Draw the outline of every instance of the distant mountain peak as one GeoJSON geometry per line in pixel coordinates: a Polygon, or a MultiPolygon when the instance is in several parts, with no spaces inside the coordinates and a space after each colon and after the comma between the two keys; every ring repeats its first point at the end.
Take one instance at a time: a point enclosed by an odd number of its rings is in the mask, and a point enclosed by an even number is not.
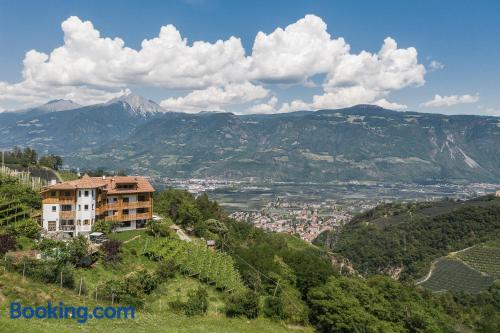
{"type": "Polygon", "coordinates": [[[165,111],[160,105],[153,101],[132,93],[128,93],[113,99],[106,103],[106,105],[115,104],[119,103],[128,108],[136,115],[144,116],[156,113],[165,111]]]}
{"type": "Polygon", "coordinates": [[[54,99],[40,106],[36,107],[36,109],[38,109],[49,112],[53,112],[70,110],[82,107],[80,104],[76,103],[71,100],[59,99],[54,99]]]}

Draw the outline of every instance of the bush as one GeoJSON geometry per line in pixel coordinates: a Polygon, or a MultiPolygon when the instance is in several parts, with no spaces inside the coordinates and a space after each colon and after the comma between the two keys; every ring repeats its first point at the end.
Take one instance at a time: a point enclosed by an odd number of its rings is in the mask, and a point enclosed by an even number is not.
{"type": "Polygon", "coordinates": [[[174,277],[177,269],[174,262],[173,261],[169,261],[165,262],[163,261],[158,264],[156,271],[156,275],[161,282],[165,282],[170,279],[174,277]]]}
{"type": "Polygon", "coordinates": [[[67,243],[67,253],[69,262],[78,267],[89,267],[93,262],[92,258],[89,251],[87,239],[80,235],[79,237],[74,237],[71,241],[67,243]]]}
{"type": "Polygon", "coordinates": [[[228,317],[235,317],[244,316],[250,319],[257,318],[259,311],[259,299],[257,294],[252,291],[247,291],[247,292],[240,294],[231,295],[228,299],[226,303],[226,307],[225,312],[228,317]]]}
{"type": "Polygon", "coordinates": [[[148,224],[148,233],[156,237],[169,237],[171,236],[171,232],[170,225],[172,225],[172,220],[168,218],[161,221],[149,221],[148,224]]]}
{"type": "Polygon", "coordinates": [[[281,297],[269,296],[265,299],[264,303],[263,312],[266,317],[278,319],[283,319],[284,317],[283,303],[281,297]]]}
{"type": "Polygon", "coordinates": [[[40,227],[37,222],[32,219],[28,219],[28,220],[23,221],[15,225],[15,232],[17,235],[24,236],[28,238],[35,239],[39,237],[41,228],[40,227]]]}
{"type": "Polygon", "coordinates": [[[1,234],[0,237],[0,255],[3,255],[9,251],[14,250],[16,247],[17,242],[16,241],[15,237],[9,234],[1,234]]]}
{"type": "Polygon", "coordinates": [[[97,220],[92,227],[92,231],[95,232],[101,232],[107,235],[111,233],[114,229],[116,225],[116,223],[112,222],[107,222],[103,220],[97,220]]]}
{"type": "Polygon", "coordinates": [[[208,294],[205,288],[200,287],[195,291],[191,290],[188,294],[188,301],[184,304],[185,314],[189,316],[198,315],[202,315],[206,313],[208,308],[208,294]]]}
{"type": "Polygon", "coordinates": [[[104,242],[100,248],[105,263],[111,263],[113,264],[119,262],[121,259],[121,246],[122,242],[117,240],[108,240],[104,242]]]}

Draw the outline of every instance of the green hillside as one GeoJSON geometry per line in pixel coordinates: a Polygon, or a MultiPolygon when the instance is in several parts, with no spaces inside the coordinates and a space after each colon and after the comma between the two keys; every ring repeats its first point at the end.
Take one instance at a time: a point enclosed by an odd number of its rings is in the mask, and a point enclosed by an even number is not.
{"type": "MultiPolygon", "coordinates": [[[[106,232],[109,238],[97,252],[91,251],[84,237],[76,237],[67,242],[52,241],[40,238],[38,227],[28,220],[17,225],[0,227],[0,254],[4,268],[0,266],[0,324],[3,332],[36,331],[130,332],[134,331],[219,332],[270,332],[293,331],[344,332],[452,332],[456,326],[466,331],[482,331],[486,317],[491,327],[500,327],[500,316],[490,312],[500,309],[495,300],[500,290],[495,284],[477,296],[459,299],[452,295],[434,295],[412,284],[402,283],[385,276],[371,276],[366,279],[350,275],[342,276],[331,262],[335,260],[328,251],[287,234],[267,233],[248,224],[231,220],[219,206],[205,195],[196,197],[184,191],[168,189],[155,195],[155,212],[163,216],[163,220],[149,225],[145,230],[111,233],[108,224],[98,222],[93,228],[106,232]],[[10,320],[7,313],[10,302],[16,300],[31,305],[45,304],[49,300],[77,305],[134,305],[138,311],[136,320],[90,320],[84,324],[78,324],[73,320],[10,320]],[[16,259],[6,251],[38,249],[47,259],[16,259]],[[205,249],[206,239],[215,240],[214,250],[205,249]],[[182,238],[170,228],[175,221],[182,238]]],[[[0,187],[0,191],[11,191],[18,200],[28,203],[37,195],[8,178],[0,187]]]]}
{"type": "MultiPolygon", "coordinates": [[[[454,201],[446,200],[441,202],[431,203],[384,204],[358,216],[341,231],[337,241],[333,246],[333,251],[349,259],[357,271],[365,275],[376,274],[392,274],[400,270],[400,278],[418,278],[424,275],[432,261],[453,251],[457,251],[491,239],[496,239],[500,233],[500,199],[492,196],[487,196],[482,198],[466,201],[454,201]]],[[[321,244],[328,237],[324,235],[315,240],[317,244],[321,244]]]]}
{"type": "Polygon", "coordinates": [[[493,283],[495,279],[492,277],[481,273],[481,272],[470,267],[459,260],[445,258],[441,258],[435,262],[429,277],[423,282],[418,284],[434,292],[439,292],[448,291],[457,292],[478,293],[488,289],[493,283]]]}

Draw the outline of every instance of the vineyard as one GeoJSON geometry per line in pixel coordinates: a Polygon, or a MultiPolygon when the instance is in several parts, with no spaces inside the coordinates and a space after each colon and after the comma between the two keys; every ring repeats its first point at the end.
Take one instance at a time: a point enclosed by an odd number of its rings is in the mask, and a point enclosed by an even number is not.
{"type": "Polygon", "coordinates": [[[22,220],[26,219],[30,214],[28,208],[21,204],[19,201],[14,200],[0,199],[0,226],[6,225],[12,223],[22,220]]]}
{"type": "Polygon", "coordinates": [[[457,253],[458,257],[470,266],[477,270],[489,275],[495,278],[500,278],[500,247],[496,247],[484,245],[479,245],[468,249],[462,252],[457,253]]]}
{"type": "Polygon", "coordinates": [[[426,281],[421,283],[420,285],[435,292],[445,291],[460,292],[477,293],[488,288],[493,283],[494,278],[480,273],[480,272],[468,266],[461,261],[452,259],[442,258],[437,261],[433,270],[430,276],[426,281]]]}
{"type": "Polygon", "coordinates": [[[156,260],[171,261],[184,273],[197,278],[212,285],[219,289],[231,292],[236,291],[241,291],[245,289],[240,276],[235,267],[232,257],[222,252],[215,252],[203,246],[175,239],[165,239],[154,243],[151,247],[146,250],[145,254],[151,258],[156,260]]]}

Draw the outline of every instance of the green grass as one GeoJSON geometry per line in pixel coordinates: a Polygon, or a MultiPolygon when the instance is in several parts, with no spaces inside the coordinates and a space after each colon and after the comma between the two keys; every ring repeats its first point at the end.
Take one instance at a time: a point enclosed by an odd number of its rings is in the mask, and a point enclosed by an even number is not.
{"type": "Polygon", "coordinates": [[[58,171],[57,173],[62,180],[65,181],[75,180],[78,179],[78,175],[72,172],[68,171],[58,171]]]}
{"type": "MultiPolygon", "coordinates": [[[[75,290],[61,289],[56,285],[38,283],[32,280],[24,279],[18,274],[0,271],[0,332],[78,332],[185,332],[286,332],[292,330],[284,324],[263,318],[252,320],[244,318],[227,318],[223,312],[226,294],[194,278],[186,277],[181,274],[160,285],[152,294],[146,296],[143,308],[137,309],[135,320],[90,320],[84,324],[79,324],[74,320],[10,320],[8,310],[10,302],[16,300],[25,305],[46,305],[48,300],[55,302],[63,301],[67,305],[83,306],[110,305],[110,303],[99,299],[96,303],[94,293],[95,287],[110,279],[121,279],[129,273],[145,268],[153,272],[157,264],[141,254],[155,240],[143,230],[115,233],[108,237],[126,242],[122,247],[123,252],[121,264],[107,265],[98,260],[93,268],[75,270],[75,290]],[[177,300],[186,301],[188,291],[197,289],[200,285],[207,288],[210,301],[207,316],[188,317],[170,308],[169,303],[177,300]],[[86,292],[78,297],[79,279],[83,279],[86,292]]],[[[303,328],[299,327],[300,331],[313,332],[310,327],[303,328]]]]}
{"type": "MultiPolygon", "coordinates": [[[[19,275],[10,273],[0,274],[0,329],[1,333],[20,332],[36,332],[45,333],[62,332],[103,332],[107,333],[116,332],[124,333],[131,332],[245,332],[273,333],[286,332],[292,330],[280,323],[261,318],[254,320],[250,320],[239,318],[226,318],[217,307],[223,305],[217,299],[211,302],[208,314],[204,316],[188,317],[170,310],[167,305],[169,300],[175,298],[179,294],[183,297],[185,291],[197,286],[197,280],[185,281],[181,278],[176,279],[159,290],[162,294],[153,294],[149,296],[146,308],[137,310],[135,319],[131,320],[99,320],[91,319],[84,324],[79,324],[74,320],[50,320],[26,319],[10,320],[8,311],[10,302],[15,300],[24,305],[46,305],[48,301],[57,302],[61,301],[65,304],[78,306],[83,305],[91,307],[98,305],[110,305],[106,303],[97,303],[86,298],[80,298],[74,292],[59,289],[58,286],[42,284],[27,280],[23,280],[19,275]]],[[[214,299],[216,292],[212,290],[209,294],[210,300],[214,299]]],[[[311,328],[300,328],[300,331],[312,332],[311,328]]]]}
{"type": "Polygon", "coordinates": [[[484,244],[482,245],[478,245],[468,249],[462,252],[457,253],[456,256],[473,268],[494,278],[499,279],[500,277],[500,247],[488,246],[484,244]]]}
{"type": "Polygon", "coordinates": [[[420,284],[422,286],[434,292],[440,292],[445,291],[458,292],[477,293],[488,288],[494,282],[494,278],[483,274],[476,270],[468,266],[459,260],[444,258],[442,258],[437,261],[430,277],[428,280],[420,284]]]}

